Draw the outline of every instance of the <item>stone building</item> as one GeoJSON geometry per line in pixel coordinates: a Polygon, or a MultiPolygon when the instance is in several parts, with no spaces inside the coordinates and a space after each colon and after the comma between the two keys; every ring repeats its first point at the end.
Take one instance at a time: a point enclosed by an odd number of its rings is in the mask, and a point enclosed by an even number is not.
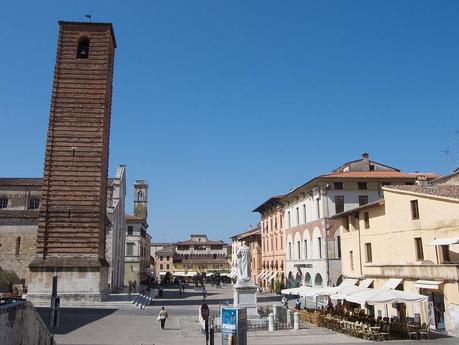
{"type": "Polygon", "coordinates": [[[38,209],[40,204],[42,183],[42,178],[0,178],[0,269],[13,272],[17,275],[18,280],[22,281],[23,285],[27,286],[30,281],[30,271],[28,265],[35,259],[37,229],[38,209]]]}
{"type": "Polygon", "coordinates": [[[273,196],[252,211],[260,213],[261,219],[260,223],[262,250],[262,262],[261,266],[262,270],[257,276],[257,281],[261,287],[272,292],[275,286],[275,281],[285,283],[284,268],[285,270],[285,236],[283,224],[283,208],[280,199],[284,196],[273,196]]]}
{"type": "Polygon", "coordinates": [[[125,271],[124,281],[125,285],[135,282],[138,284],[142,283],[146,283],[151,275],[150,263],[151,249],[151,236],[147,233],[148,225],[147,219],[148,199],[148,183],[143,180],[137,180],[134,185],[134,215],[126,215],[126,221],[125,271]]]}
{"type": "Polygon", "coordinates": [[[152,273],[155,277],[159,276],[159,266],[157,261],[159,258],[159,256],[157,257],[156,253],[161,250],[166,248],[170,248],[174,247],[174,243],[170,242],[152,242],[151,244],[150,255],[151,261],[150,265],[152,273]]]}
{"type": "Polygon", "coordinates": [[[156,251],[155,256],[155,272],[158,278],[165,276],[168,271],[171,275],[175,275],[174,257],[176,256],[175,247],[165,247],[156,251]]]}
{"type": "MultiPolygon", "coordinates": [[[[43,178],[0,178],[0,268],[6,271],[13,271],[23,283],[26,289],[30,283],[30,274],[29,264],[35,259],[38,222],[38,210],[42,197],[43,178]]],[[[115,178],[109,178],[107,188],[107,209],[108,219],[106,233],[106,255],[109,266],[108,282],[114,291],[123,288],[124,264],[124,237],[125,229],[124,220],[125,206],[124,202],[125,196],[125,166],[119,165],[115,178]]]]}
{"type": "Polygon", "coordinates": [[[347,278],[365,279],[371,282],[371,287],[403,290],[428,296],[428,302],[380,306],[374,306],[372,311],[377,316],[411,316],[420,315],[421,322],[430,323],[432,329],[445,330],[449,333],[457,336],[459,332],[459,250],[459,187],[458,183],[459,171],[428,183],[424,180],[420,180],[417,185],[394,185],[383,187],[384,197],[371,203],[342,212],[334,216],[340,226],[342,241],[342,273],[347,278]]]}
{"type": "Polygon", "coordinates": [[[251,277],[254,284],[260,285],[261,281],[258,277],[261,273],[262,265],[262,261],[261,228],[258,224],[257,226],[246,231],[235,235],[231,237],[232,243],[232,263],[230,277],[236,280],[238,271],[237,262],[238,260],[236,256],[238,249],[242,244],[245,241],[250,250],[251,261],[250,265],[251,269],[251,277]]]}
{"type": "Polygon", "coordinates": [[[115,177],[108,180],[107,193],[107,211],[109,222],[106,235],[106,258],[109,264],[109,282],[111,291],[119,291],[123,289],[124,285],[125,238],[125,230],[126,226],[125,215],[126,176],[126,166],[120,165],[117,170],[115,177]]]}
{"type": "Polygon", "coordinates": [[[165,276],[167,272],[171,273],[174,277],[182,278],[186,277],[191,278],[197,274],[218,272],[223,275],[229,275],[230,264],[227,253],[227,246],[222,240],[209,240],[205,234],[191,234],[189,240],[172,243],[155,244],[156,249],[153,259],[155,263],[155,271],[157,279],[165,276]]]}
{"type": "MultiPolygon", "coordinates": [[[[301,186],[292,190],[279,200],[283,207],[283,222],[286,239],[286,261],[287,287],[294,287],[302,285],[311,286],[336,286],[342,281],[341,268],[341,235],[335,221],[329,218],[338,213],[373,202],[382,197],[382,187],[394,184],[413,184],[420,173],[405,173],[387,165],[370,160],[368,153],[363,153],[361,159],[347,162],[329,173],[315,177],[301,186]]],[[[433,174],[423,174],[428,180],[439,176],[433,174]]]]}
{"type": "Polygon", "coordinates": [[[175,275],[194,275],[197,273],[209,273],[216,272],[228,274],[229,272],[229,266],[226,253],[226,244],[220,240],[209,240],[206,234],[191,234],[189,240],[177,242],[175,245],[175,250],[176,254],[174,262],[175,271],[175,275]]]}

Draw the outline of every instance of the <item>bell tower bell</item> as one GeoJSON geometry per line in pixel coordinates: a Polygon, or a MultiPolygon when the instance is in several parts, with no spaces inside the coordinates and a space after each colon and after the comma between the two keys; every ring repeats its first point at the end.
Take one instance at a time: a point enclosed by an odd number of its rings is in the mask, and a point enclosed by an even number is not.
{"type": "Polygon", "coordinates": [[[147,221],[148,207],[148,185],[147,181],[143,180],[136,180],[134,187],[134,215],[143,219],[147,221]]]}
{"type": "Polygon", "coordinates": [[[112,23],[89,23],[60,21],[47,138],[45,153],[42,198],[38,216],[38,229],[36,243],[36,257],[29,266],[31,273],[31,282],[29,286],[28,299],[34,301],[49,300],[54,275],[58,277],[59,294],[66,300],[100,301],[108,296],[108,263],[105,258],[105,236],[107,223],[106,208],[113,69],[116,44],[112,23]]]}

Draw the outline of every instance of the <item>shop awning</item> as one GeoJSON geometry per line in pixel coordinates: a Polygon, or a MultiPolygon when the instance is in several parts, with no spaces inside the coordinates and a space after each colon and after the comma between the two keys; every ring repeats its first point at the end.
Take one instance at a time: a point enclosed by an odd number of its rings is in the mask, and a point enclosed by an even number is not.
{"type": "Polygon", "coordinates": [[[382,288],[383,289],[387,290],[392,289],[396,289],[396,288],[403,280],[404,279],[394,278],[390,278],[382,288]]]}
{"type": "Polygon", "coordinates": [[[428,245],[431,246],[444,245],[448,245],[459,244],[459,237],[452,237],[450,238],[440,238],[436,239],[428,245]]]}
{"type": "Polygon", "coordinates": [[[232,271],[229,275],[230,278],[233,278],[237,276],[237,271],[232,271]]]}
{"type": "Polygon", "coordinates": [[[198,273],[195,271],[190,271],[186,273],[187,278],[188,277],[192,277],[196,275],[198,273]]]}
{"type": "Polygon", "coordinates": [[[359,283],[359,287],[364,288],[369,288],[369,286],[373,283],[374,279],[368,278],[367,278],[363,280],[359,283]]]}
{"type": "Polygon", "coordinates": [[[266,272],[267,271],[263,271],[257,275],[257,278],[260,279],[261,279],[261,278],[266,272]]]}
{"type": "Polygon", "coordinates": [[[345,286],[355,285],[357,283],[358,279],[351,278],[347,278],[339,285],[340,287],[345,286]]]}
{"type": "Polygon", "coordinates": [[[264,275],[261,276],[261,279],[266,279],[271,273],[272,272],[266,271],[264,275]]]}
{"type": "Polygon", "coordinates": [[[178,272],[174,272],[173,275],[176,276],[186,276],[186,273],[183,271],[176,271],[178,272]]]}
{"type": "Polygon", "coordinates": [[[220,276],[225,277],[229,276],[229,273],[220,273],[220,276]]]}
{"type": "Polygon", "coordinates": [[[414,285],[416,286],[414,287],[421,288],[434,290],[438,290],[440,284],[443,284],[443,282],[439,281],[420,280],[417,280],[414,285]]]}
{"type": "Polygon", "coordinates": [[[278,273],[276,272],[272,272],[266,279],[269,281],[273,279],[277,276],[278,273]]]}
{"type": "Polygon", "coordinates": [[[159,272],[160,276],[162,275],[166,275],[167,272],[165,271],[161,271],[159,272]]]}

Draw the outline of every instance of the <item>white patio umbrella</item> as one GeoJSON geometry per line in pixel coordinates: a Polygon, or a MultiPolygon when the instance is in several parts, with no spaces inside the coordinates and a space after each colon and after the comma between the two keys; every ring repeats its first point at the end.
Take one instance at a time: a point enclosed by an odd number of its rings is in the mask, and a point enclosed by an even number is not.
{"type": "Polygon", "coordinates": [[[281,294],[294,294],[294,295],[298,294],[300,290],[303,287],[298,287],[294,288],[290,288],[284,289],[281,290],[281,294]]]}
{"type": "Polygon", "coordinates": [[[345,299],[350,302],[357,303],[362,305],[366,303],[371,305],[380,304],[404,303],[421,302],[427,300],[427,296],[409,292],[397,290],[373,289],[363,289],[365,290],[349,294],[345,299]]]}
{"type": "Polygon", "coordinates": [[[371,305],[378,304],[406,303],[421,302],[427,301],[427,296],[422,295],[415,293],[411,293],[406,291],[394,290],[380,290],[366,302],[371,305]]]}
{"type": "Polygon", "coordinates": [[[333,294],[337,291],[338,287],[318,287],[312,288],[313,287],[310,288],[306,290],[306,289],[300,292],[300,295],[304,297],[314,297],[325,296],[329,296],[333,294]]]}
{"type": "Polygon", "coordinates": [[[348,296],[354,293],[358,293],[363,291],[369,288],[365,288],[353,285],[348,285],[346,286],[338,287],[336,293],[332,294],[329,298],[336,300],[343,300],[347,298],[347,296],[348,296]]]}

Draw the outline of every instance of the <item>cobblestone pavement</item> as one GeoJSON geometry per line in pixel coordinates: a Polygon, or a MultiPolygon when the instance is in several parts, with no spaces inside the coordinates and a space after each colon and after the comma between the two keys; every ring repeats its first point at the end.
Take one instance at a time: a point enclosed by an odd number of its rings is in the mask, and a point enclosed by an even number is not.
{"type": "MultiPolygon", "coordinates": [[[[202,293],[191,289],[186,291],[181,297],[176,290],[166,290],[163,298],[156,301],[154,306],[139,310],[130,303],[122,304],[115,308],[111,304],[94,307],[83,306],[79,307],[62,308],[60,325],[56,332],[55,338],[58,344],[75,345],[188,345],[206,344],[204,336],[200,331],[197,314],[199,306],[202,302],[202,293]],[[156,319],[159,309],[164,305],[168,311],[170,316],[167,321],[165,330],[161,330],[156,319]]],[[[298,331],[289,330],[272,332],[264,331],[248,332],[248,345],[293,344],[362,344],[368,342],[307,324],[307,327],[298,331]]],[[[232,300],[232,292],[231,288],[216,289],[208,288],[209,293],[206,302],[210,307],[212,312],[217,314],[220,302],[232,300]]],[[[443,338],[430,341],[422,341],[423,344],[449,345],[458,343],[457,338],[443,338]]],[[[265,295],[259,298],[261,304],[279,303],[279,296],[265,295]]],[[[414,343],[414,341],[403,340],[387,342],[393,345],[414,343]]],[[[47,315],[47,308],[38,308],[46,323],[47,315]]],[[[215,339],[216,344],[221,344],[221,334],[217,333],[215,339]]]]}

